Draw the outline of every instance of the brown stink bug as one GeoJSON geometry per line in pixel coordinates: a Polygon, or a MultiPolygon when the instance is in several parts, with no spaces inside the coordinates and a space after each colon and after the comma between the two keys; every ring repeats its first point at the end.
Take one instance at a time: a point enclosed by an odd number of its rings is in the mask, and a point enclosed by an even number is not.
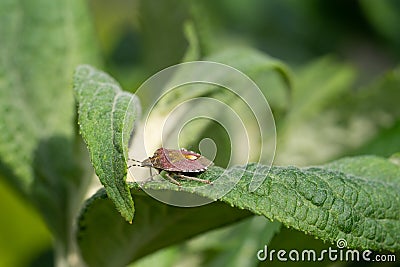
{"type": "Polygon", "coordinates": [[[200,179],[192,176],[192,175],[201,173],[207,170],[207,168],[214,163],[203,156],[195,152],[187,150],[183,148],[179,150],[169,149],[164,148],[160,148],[155,151],[153,156],[146,159],[142,161],[132,160],[140,164],[134,164],[129,166],[128,168],[135,166],[144,167],[148,167],[156,169],[160,174],[161,170],[166,172],[166,177],[173,183],[179,186],[181,185],[174,177],[188,180],[192,180],[208,184],[212,183],[208,180],[200,179]]]}

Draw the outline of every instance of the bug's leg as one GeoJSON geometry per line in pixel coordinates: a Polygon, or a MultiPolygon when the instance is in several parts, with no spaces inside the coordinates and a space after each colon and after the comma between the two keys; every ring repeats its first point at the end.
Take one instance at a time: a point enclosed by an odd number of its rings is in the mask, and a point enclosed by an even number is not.
{"type": "Polygon", "coordinates": [[[181,184],[176,180],[168,173],[166,171],[165,175],[169,180],[171,182],[179,186],[181,186],[181,184]]]}
{"type": "Polygon", "coordinates": [[[212,184],[211,181],[207,180],[194,177],[188,176],[181,174],[176,174],[177,177],[188,180],[191,180],[204,183],[207,184],[212,184]]]}
{"type": "Polygon", "coordinates": [[[154,181],[153,177],[159,174],[158,172],[153,175],[150,167],[150,175],[151,173],[150,177],[147,178],[141,181],[140,184],[142,186],[146,183],[152,181],[154,181]]]}
{"type": "Polygon", "coordinates": [[[150,177],[149,176],[146,180],[146,182],[151,181],[155,180],[152,178],[160,173],[157,172],[153,175],[151,166],[149,169],[150,177]]]}

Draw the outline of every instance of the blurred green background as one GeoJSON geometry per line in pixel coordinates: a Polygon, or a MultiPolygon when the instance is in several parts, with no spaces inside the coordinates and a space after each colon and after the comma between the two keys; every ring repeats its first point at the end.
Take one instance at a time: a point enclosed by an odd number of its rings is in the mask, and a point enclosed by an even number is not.
{"type": "MultiPolygon", "coordinates": [[[[392,0],[363,0],[353,1],[343,0],[335,1],[313,0],[302,1],[292,0],[252,0],[242,1],[236,0],[204,1],[171,0],[165,1],[109,0],[90,0],[88,4],[91,12],[98,42],[93,44],[94,49],[100,49],[105,70],[117,79],[125,90],[135,91],[141,83],[157,71],[174,64],[182,62],[184,58],[190,56],[187,27],[194,27],[199,35],[194,39],[198,41],[194,57],[201,57],[235,46],[247,46],[257,49],[283,61],[296,71],[319,58],[329,55],[353,68],[357,74],[354,88],[368,84],[387,71],[397,66],[400,56],[400,1],[392,0]]],[[[0,225],[0,266],[53,266],[51,243],[51,237],[38,213],[22,199],[20,195],[0,179],[1,209],[2,213],[0,225]]],[[[190,243],[183,245],[187,256],[183,264],[196,263],[195,249],[201,249],[206,240],[198,240],[194,245],[190,243]]],[[[165,261],[163,265],[157,262],[157,266],[168,266],[179,258],[176,247],[158,252],[165,261]]],[[[142,264],[151,266],[156,260],[146,259],[142,264]]],[[[216,236],[225,236],[223,231],[216,236]]]]}
{"type": "Polygon", "coordinates": [[[241,1],[237,0],[205,1],[135,1],[119,0],[111,2],[104,0],[92,0],[90,4],[101,50],[107,67],[123,84],[124,88],[137,88],[141,81],[165,67],[181,62],[188,46],[183,27],[185,22],[192,20],[202,36],[201,52],[206,55],[235,45],[246,45],[260,50],[274,57],[281,59],[293,67],[298,66],[324,55],[334,55],[354,65],[361,73],[359,83],[371,81],[375,76],[396,65],[400,55],[400,36],[398,32],[400,3],[396,1],[348,1],[344,0],[334,1],[309,0],[305,1],[285,0],[281,1],[273,0],[266,1],[258,0],[241,1]]]}

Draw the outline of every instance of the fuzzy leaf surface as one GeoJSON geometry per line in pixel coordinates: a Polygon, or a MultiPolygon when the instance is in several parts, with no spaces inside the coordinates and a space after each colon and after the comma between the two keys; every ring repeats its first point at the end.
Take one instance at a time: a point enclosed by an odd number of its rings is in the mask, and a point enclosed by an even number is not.
{"type": "Polygon", "coordinates": [[[126,164],[128,152],[127,151],[128,145],[133,129],[135,120],[140,112],[140,105],[138,99],[132,94],[122,91],[118,83],[108,75],[88,65],[82,65],[77,68],[74,77],[74,87],[78,108],[80,131],[88,147],[90,153],[90,157],[96,173],[106,190],[108,195],[112,200],[123,217],[128,221],[132,221],[134,212],[133,202],[127,185],[125,181],[127,172],[127,168],[126,164]]]}
{"type": "Polygon", "coordinates": [[[240,180],[227,194],[208,205],[195,208],[179,208],[168,206],[147,196],[137,184],[130,184],[131,192],[137,207],[137,212],[132,225],[122,221],[108,200],[104,191],[100,191],[89,200],[80,217],[79,243],[85,259],[91,266],[111,266],[118,259],[119,264],[113,266],[122,266],[159,248],[167,246],[199,233],[234,221],[250,215],[245,211],[281,222],[285,225],[312,235],[327,242],[333,243],[342,238],[347,241],[348,247],[354,248],[380,250],[384,249],[394,251],[400,249],[400,167],[384,158],[369,156],[344,158],[326,165],[305,168],[289,167],[272,167],[269,172],[267,167],[254,164],[243,166],[236,166],[227,170],[214,166],[198,178],[213,180],[213,185],[195,187],[192,181],[182,181],[181,188],[165,181],[154,181],[146,183],[143,188],[169,194],[186,192],[211,199],[215,199],[219,191],[229,186],[240,176],[240,180]],[[253,175],[266,176],[264,183],[252,193],[248,188],[253,175]],[[97,232],[103,233],[100,237],[97,232]],[[220,182],[219,177],[225,182],[220,182]]]}

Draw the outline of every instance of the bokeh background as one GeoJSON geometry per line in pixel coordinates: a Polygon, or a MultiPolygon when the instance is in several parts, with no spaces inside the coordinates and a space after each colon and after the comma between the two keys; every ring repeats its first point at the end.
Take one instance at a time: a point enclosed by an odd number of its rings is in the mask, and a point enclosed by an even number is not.
{"type": "MultiPolygon", "coordinates": [[[[105,70],[117,79],[125,90],[133,92],[150,76],[166,67],[182,62],[188,54],[190,34],[194,32],[187,29],[196,29],[199,49],[195,51],[199,58],[233,47],[251,47],[283,61],[296,73],[310,63],[327,57],[346,69],[350,68],[355,78],[352,88],[357,89],[369,84],[388,71],[398,66],[400,55],[400,1],[392,0],[341,0],[335,1],[313,0],[302,1],[292,0],[222,0],[218,1],[152,0],[89,0],[88,4],[91,14],[97,41],[93,45],[93,49],[99,49],[105,70]]],[[[53,266],[52,238],[43,221],[34,208],[23,199],[4,180],[0,179],[0,209],[2,213],[0,224],[0,266],[53,266]]],[[[238,225],[234,230],[225,229],[208,237],[201,237],[181,245],[166,249],[136,264],[135,266],[187,266],[199,264],[209,257],[210,266],[222,266],[223,258],[216,260],[215,255],[229,250],[229,246],[236,248],[239,239],[229,240],[232,232],[242,233],[248,231],[248,226],[256,227],[260,225],[256,220],[249,224],[238,225]],[[233,243],[222,243],[222,239],[233,243]]],[[[244,245],[249,249],[237,251],[246,255],[253,255],[259,244],[253,242],[248,237],[244,245]]],[[[320,163],[302,158],[299,164],[309,164],[320,163]]],[[[227,253],[223,255],[227,260],[231,255],[227,253]]],[[[295,160],[286,160],[295,164],[295,160]]]]}
{"type": "Polygon", "coordinates": [[[205,0],[198,3],[194,1],[135,1],[119,0],[111,2],[104,0],[92,0],[90,4],[100,46],[106,65],[124,86],[124,88],[137,88],[140,83],[150,75],[168,66],[181,62],[188,48],[188,44],[184,31],[185,23],[195,20],[196,27],[202,27],[200,32],[206,40],[202,52],[208,54],[236,45],[248,45],[287,62],[292,67],[301,65],[322,56],[333,55],[355,66],[360,72],[359,83],[365,83],[397,64],[400,54],[400,38],[398,33],[399,5],[398,1],[327,1],[311,0],[305,1],[285,0],[281,1],[271,0],[230,1],[226,0],[218,1],[205,0]]]}

